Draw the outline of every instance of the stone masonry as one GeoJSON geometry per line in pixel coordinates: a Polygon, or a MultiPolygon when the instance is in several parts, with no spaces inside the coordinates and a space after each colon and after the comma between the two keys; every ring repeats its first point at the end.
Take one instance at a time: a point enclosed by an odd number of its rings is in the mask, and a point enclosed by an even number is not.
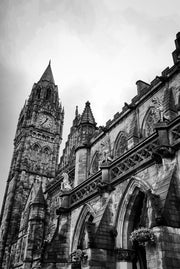
{"type": "Polygon", "coordinates": [[[38,83],[34,84],[31,93],[20,114],[14,141],[14,150],[1,213],[0,246],[0,269],[68,269],[72,268],[101,269],[180,269],[180,136],[180,36],[178,32],[175,42],[175,50],[173,54],[174,65],[165,69],[149,83],[140,80],[136,81],[137,89],[137,94],[132,100],[130,104],[125,103],[121,112],[117,112],[112,120],[107,121],[105,126],[97,126],[89,101],[86,102],[85,107],[81,114],[76,106],[73,123],[59,163],[58,162],[64,117],[64,110],[59,100],[58,90],[53,77],[50,62],[38,83]]]}

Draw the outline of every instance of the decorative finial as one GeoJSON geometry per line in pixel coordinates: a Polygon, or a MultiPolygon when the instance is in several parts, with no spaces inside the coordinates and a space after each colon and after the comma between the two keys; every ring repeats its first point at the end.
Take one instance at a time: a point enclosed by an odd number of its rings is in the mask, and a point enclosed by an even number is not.
{"type": "Polygon", "coordinates": [[[49,65],[51,65],[51,58],[49,61],[49,65]]]}

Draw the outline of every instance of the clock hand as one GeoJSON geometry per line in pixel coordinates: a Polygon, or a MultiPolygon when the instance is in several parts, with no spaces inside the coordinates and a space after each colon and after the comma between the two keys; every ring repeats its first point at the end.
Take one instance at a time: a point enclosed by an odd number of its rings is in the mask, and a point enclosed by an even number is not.
{"type": "Polygon", "coordinates": [[[47,117],[44,122],[42,124],[43,126],[45,122],[46,123],[48,119],[47,117]]]}

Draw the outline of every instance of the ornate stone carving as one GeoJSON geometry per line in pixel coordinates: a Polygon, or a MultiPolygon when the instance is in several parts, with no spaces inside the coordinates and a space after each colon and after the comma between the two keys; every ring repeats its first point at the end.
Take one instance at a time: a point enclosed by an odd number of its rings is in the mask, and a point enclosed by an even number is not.
{"type": "Polygon", "coordinates": [[[91,166],[90,170],[90,174],[94,174],[95,173],[99,170],[100,156],[98,151],[96,151],[93,157],[91,166]]]}
{"type": "Polygon", "coordinates": [[[163,121],[163,116],[164,112],[163,114],[164,108],[162,102],[160,99],[161,98],[155,97],[152,99],[152,102],[154,106],[154,111],[156,115],[157,116],[155,117],[161,121],[163,121]]]}
{"type": "Polygon", "coordinates": [[[111,161],[112,161],[111,144],[110,138],[108,134],[106,134],[106,135],[102,141],[101,144],[101,148],[99,150],[99,157],[100,163],[111,161]]]}
{"type": "Polygon", "coordinates": [[[143,126],[144,132],[144,136],[146,137],[150,136],[154,131],[155,133],[155,124],[158,122],[163,122],[164,120],[164,108],[162,104],[163,103],[162,100],[161,101],[159,97],[154,97],[152,100],[152,104],[150,106],[146,116],[145,119],[144,128],[143,126]]]}
{"type": "Polygon", "coordinates": [[[67,173],[63,173],[62,175],[63,177],[63,181],[61,185],[62,192],[63,191],[70,191],[72,188],[69,181],[69,177],[67,173]]]}
{"type": "Polygon", "coordinates": [[[121,156],[124,153],[128,150],[128,143],[126,135],[124,132],[120,132],[118,135],[118,137],[116,138],[114,150],[114,156],[117,157],[121,156]]]}
{"type": "Polygon", "coordinates": [[[101,176],[99,176],[95,178],[90,182],[88,183],[90,184],[87,184],[80,189],[77,190],[72,193],[71,196],[70,201],[71,205],[75,204],[79,202],[83,199],[84,199],[90,195],[97,191],[97,186],[98,184],[101,180],[101,176]]]}
{"type": "Polygon", "coordinates": [[[112,187],[114,186],[110,183],[99,182],[97,185],[97,189],[99,194],[101,195],[106,192],[110,193],[111,192],[116,189],[114,188],[116,187],[112,187]]]}
{"type": "Polygon", "coordinates": [[[156,148],[158,143],[156,139],[155,141],[145,145],[145,146],[131,154],[131,155],[125,158],[117,164],[111,168],[111,176],[113,180],[116,177],[126,173],[131,169],[132,169],[146,160],[151,158],[153,150],[156,148]]]}
{"type": "Polygon", "coordinates": [[[155,159],[157,163],[161,163],[162,162],[162,158],[173,158],[175,155],[175,151],[171,146],[165,145],[161,145],[156,148],[154,150],[152,154],[153,158],[155,159]]]}
{"type": "Polygon", "coordinates": [[[116,250],[115,248],[116,260],[117,261],[123,261],[132,262],[135,258],[136,256],[135,251],[127,249],[117,248],[116,250]]]}
{"type": "Polygon", "coordinates": [[[180,124],[177,125],[173,128],[171,132],[172,138],[172,142],[174,143],[179,140],[180,136],[180,124]]]}

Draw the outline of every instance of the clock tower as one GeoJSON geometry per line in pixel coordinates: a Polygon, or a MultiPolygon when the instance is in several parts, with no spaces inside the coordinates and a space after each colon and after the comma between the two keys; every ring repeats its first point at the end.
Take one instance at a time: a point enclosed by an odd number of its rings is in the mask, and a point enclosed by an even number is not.
{"type": "Polygon", "coordinates": [[[50,62],[39,81],[33,85],[31,93],[20,114],[14,141],[14,150],[9,174],[7,182],[6,190],[1,213],[0,248],[0,267],[5,268],[6,261],[8,260],[9,247],[16,238],[19,230],[19,225],[21,214],[33,183],[38,180],[42,182],[43,189],[45,190],[46,186],[55,176],[58,163],[59,149],[62,138],[62,132],[64,116],[64,111],[59,101],[58,90],[57,86],[55,85],[50,62]]]}

